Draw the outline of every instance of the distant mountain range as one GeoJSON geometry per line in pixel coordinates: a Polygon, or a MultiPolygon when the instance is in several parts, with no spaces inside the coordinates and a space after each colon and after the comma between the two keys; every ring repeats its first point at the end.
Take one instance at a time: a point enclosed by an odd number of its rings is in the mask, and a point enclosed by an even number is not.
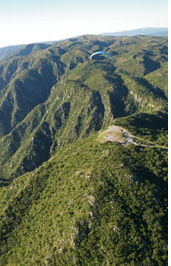
{"type": "MultiPolygon", "coordinates": [[[[133,36],[137,35],[154,36],[168,36],[168,28],[155,28],[147,27],[149,28],[144,28],[132,30],[117,32],[104,33],[100,33],[99,35],[112,36],[133,36]]],[[[0,48],[0,61],[1,61],[10,54],[11,54],[21,47],[26,46],[24,45],[12,45],[14,46],[9,46],[0,48]]],[[[50,45],[58,41],[47,41],[49,42],[44,42],[45,44],[50,45]]]]}
{"type": "Polygon", "coordinates": [[[151,36],[149,35],[154,36],[168,36],[168,28],[155,28],[147,27],[149,28],[144,28],[131,30],[118,32],[102,33],[99,35],[114,36],[131,36],[140,35],[151,36]]]}

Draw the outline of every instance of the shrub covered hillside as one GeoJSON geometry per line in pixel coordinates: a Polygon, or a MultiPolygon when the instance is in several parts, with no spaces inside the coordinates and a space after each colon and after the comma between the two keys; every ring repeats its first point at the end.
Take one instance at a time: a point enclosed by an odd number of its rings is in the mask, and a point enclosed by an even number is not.
{"type": "Polygon", "coordinates": [[[167,39],[163,37],[140,36],[130,37],[111,37],[87,35],[59,42],[52,45],[40,44],[31,44],[20,48],[0,63],[0,262],[1,266],[33,266],[88,265],[92,266],[107,265],[122,266],[120,265],[167,266],[167,205],[168,185],[167,170],[168,163],[167,138],[168,124],[167,39]],[[96,55],[90,61],[90,55],[96,51],[104,51],[112,55],[114,61],[103,55],[96,55]],[[102,141],[109,126],[118,130],[108,132],[107,141],[102,141]]]}

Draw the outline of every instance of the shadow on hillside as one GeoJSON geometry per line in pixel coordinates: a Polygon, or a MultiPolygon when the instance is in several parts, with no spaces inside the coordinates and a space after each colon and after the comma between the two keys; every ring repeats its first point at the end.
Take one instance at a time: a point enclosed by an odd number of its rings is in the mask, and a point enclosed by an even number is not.
{"type": "Polygon", "coordinates": [[[145,87],[156,95],[158,95],[165,100],[167,100],[167,98],[163,91],[158,87],[155,87],[145,79],[141,78],[135,78],[135,81],[140,85],[145,86],[145,87]]]}
{"type": "Polygon", "coordinates": [[[151,129],[155,130],[159,130],[163,128],[164,130],[168,130],[168,116],[166,113],[162,113],[160,112],[156,114],[142,113],[140,113],[136,115],[131,116],[127,118],[128,123],[132,126],[136,128],[137,128],[137,130],[141,131],[141,128],[151,129]]]}
{"type": "Polygon", "coordinates": [[[90,122],[89,126],[86,131],[86,134],[89,134],[94,127],[95,131],[99,131],[101,128],[103,124],[104,115],[105,111],[104,104],[103,104],[101,96],[99,92],[94,90],[93,92],[92,90],[92,104],[94,111],[92,118],[90,122]]]}
{"type": "Polygon", "coordinates": [[[113,63],[110,59],[106,59],[106,57],[101,55],[97,55],[100,59],[96,60],[92,63],[98,66],[96,67],[101,66],[106,72],[104,76],[104,77],[107,81],[108,82],[112,84],[113,90],[114,91],[108,91],[108,93],[110,100],[110,105],[112,114],[114,119],[119,117],[123,117],[131,114],[135,112],[136,108],[133,102],[129,102],[129,110],[126,110],[127,108],[128,103],[126,103],[127,97],[129,93],[128,87],[124,85],[124,82],[120,75],[116,74],[115,72],[116,68],[113,63]]]}
{"type": "Polygon", "coordinates": [[[9,186],[13,179],[6,179],[0,178],[0,187],[9,186]]]}
{"type": "Polygon", "coordinates": [[[163,47],[159,49],[161,53],[162,54],[168,56],[168,47],[164,45],[163,47]]]}
{"type": "MultiPolygon", "coordinates": [[[[113,117],[114,118],[123,117],[128,115],[136,111],[136,108],[133,103],[134,102],[130,103],[130,108],[128,112],[126,109],[127,107],[126,100],[129,93],[128,87],[124,85],[124,81],[122,80],[121,76],[115,73],[111,74],[113,75],[107,73],[105,76],[105,77],[109,82],[113,84],[113,90],[112,92],[108,92],[110,99],[111,110],[113,117]]],[[[115,72],[115,68],[113,68],[111,71],[115,72]]]]}
{"type": "Polygon", "coordinates": [[[154,114],[144,113],[140,113],[128,116],[125,118],[119,118],[116,122],[116,124],[120,125],[122,127],[130,128],[128,129],[131,130],[132,134],[136,135],[139,134],[142,136],[142,135],[146,135],[146,136],[150,134],[153,138],[153,140],[156,140],[159,136],[160,133],[163,132],[163,134],[167,134],[168,128],[168,114],[166,113],[159,112],[154,114]]]}
{"type": "Polygon", "coordinates": [[[160,63],[151,59],[148,55],[148,53],[146,53],[143,57],[144,61],[145,73],[144,73],[145,75],[156,70],[160,68],[160,63]]]}

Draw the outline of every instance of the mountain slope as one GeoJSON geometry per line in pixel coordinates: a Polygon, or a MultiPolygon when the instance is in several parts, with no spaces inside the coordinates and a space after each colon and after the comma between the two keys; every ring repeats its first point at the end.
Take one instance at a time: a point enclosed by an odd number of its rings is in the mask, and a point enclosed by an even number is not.
{"type": "Polygon", "coordinates": [[[6,64],[9,65],[9,60],[13,62],[17,60],[19,67],[24,64],[23,61],[28,60],[28,66],[18,74],[18,69],[10,77],[8,85],[2,90],[1,105],[1,136],[7,135],[0,139],[1,155],[0,166],[1,178],[11,178],[33,169],[49,158],[58,149],[69,142],[74,141],[78,138],[87,136],[93,130],[99,130],[106,125],[112,122],[115,118],[129,115],[139,112],[148,112],[153,113],[157,111],[167,112],[167,53],[163,58],[163,50],[166,51],[166,39],[146,37],[145,42],[143,37],[127,38],[108,38],[104,43],[104,37],[86,36],[76,40],[72,39],[47,48],[33,52],[34,48],[31,49],[31,54],[22,56],[14,55],[14,58],[8,60],[6,64]],[[114,62],[99,56],[96,60],[89,60],[88,52],[90,45],[94,49],[100,49],[103,47],[114,54],[114,62]],[[162,81],[159,85],[158,78],[162,74],[162,81]],[[33,54],[36,59],[33,62],[33,54]]]}
{"type": "MultiPolygon", "coordinates": [[[[109,36],[106,41],[105,37],[93,37],[89,36],[78,39],[72,39],[53,46],[49,48],[47,45],[29,45],[24,48],[21,48],[19,52],[15,53],[6,61],[0,64],[0,76],[1,102],[5,102],[5,99],[12,102],[8,108],[13,109],[15,93],[12,91],[16,84],[14,84],[27,76],[31,75],[32,80],[34,71],[40,75],[39,79],[42,79],[42,83],[46,82],[43,77],[47,71],[50,80],[54,80],[54,83],[60,78],[61,74],[65,72],[65,66],[66,64],[66,70],[74,68],[77,64],[88,60],[90,54],[96,50],[109,50],[121,67],[123,69],[123,65],[128,66],[131,64],[130,70],[134,71],[133,76],[142,75],[145,70],[148,73],[161,68],[161,64],[167,60],[167,39],[147,38],[145,42],[143,42],[143,38],[137,37],[132,39],[123,37],[116,39],[109,36]],[[127,49],[124,48],[129,47],[129,54],[127,49]],[[137,70],[137,63],[139,63],[139,67],[137,70]],[[8,92],[9,89],[10,93],[7,99],[8,92]],[[139,70],[140,73],[134,73],[139,70]],[[122,59],[122,55],[124,56],[124,60],[122,59]]],[[[50,88],[52,83],[48,84],[48,90],[52,89],[50,88]]],[[[19,88],[23,95],[24,92],[19,88]]],[[[33,84],[36,84],[35,80],[33,84]]]]}
{"type": "Polygon", "coordinates": [[[9,46],[0,48],[0,61],[1,61],[5,58],[10,54],[14,52],[22,46],[23,45],[16,45],[12,46],[9,46]]]}
{"type": "Polygon", "coordinates": [[[0,63],[0,231],[0,265],[6,266],[15,265],[119,265],[167,265],[167,163],[168,99],[167,38],[137,36],[133,37],[111,37],[87,35],[70,39],[51,45],[33,44],[23,47],[0,63]],[[120,137],[115,141],[100,142],[100,140],[106,133],[108,126],[118,125],[120,137]],[[97,50],[102,50],[112,55],[114,61],[104,56],[97,56],[90,60],[90,55],[97,50]],[[131,143],[126,141],[122,128],[130,132],[137,140],[131,143]]]}
{"type": "Polygon", "coordinates": [[[167,258],[167,180],[167,152],[153,148],[141,148],[132,146],[124,147],[117,144],[107,143],[102,145],[95,140],[96,135],[66,146],[50,160],[38,169],[15,180],[8,188],[4,188],[1,192],[2,219],[1,224],[1,248],[2,252],[1,265],[9,265],[13,264],[26,265],[105,265],[109,264],[116,265],[124,264],[129,265],[165,265],[167,258]]]}
{"type": "Polygon", "coordinates": [[[2,64],[2,69],[1,82],[2,90],[0,91],[1,95],[1,104],[0,109],[1,117],[1,134],[3,135],[9,133],[11,129],[15,127],[18,122],[22,121],[25,116],[38,104],[45,101],[48,97],[50,90],[57,80],[64,70],[64,64],[58,61],[58,57],[50,53],[47,55],[42,54],[39,50],[36,60],[33,61],[34,53],[27,56],[15,56],[2,64]]]}
{"type": "Polygon", "coordinates": [[[112,122],[114,118],[126,116],[136,112],[138,110],[148,111],[153,103],[153,112],[161,108],[165,109],[165,99],[159,99],[149,95],[144,89],[143,102],[143,110],[139,102],[138,105],[135,97],[130,97],[129,87],[123,85],[123,81],[119,75],[115,73],[110,63],[101,63],[98,65],[93,62],[86,62],[63,76],[61,83],[54,87],[49,98],[45,103],[38,106],[8,135],[1,139],[0,143],[1,151],[1,176],[2,178],[15,176],[35,168],[45,161],[58,149],[62,146],[81,137],[85,137],[93,130],[97,131],[106,125],[112,122]]]}

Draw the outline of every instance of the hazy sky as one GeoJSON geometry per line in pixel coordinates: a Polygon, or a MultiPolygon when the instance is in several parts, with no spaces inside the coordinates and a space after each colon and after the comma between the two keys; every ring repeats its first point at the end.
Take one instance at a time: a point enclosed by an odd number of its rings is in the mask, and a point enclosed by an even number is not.
{"type": "Polygon", "coordinates": [[[25,44],[35,42],[49,41],[58,40],[79,35],[88,34],[96,34],[104,32],[113,32],[148,27],[168,27],[168,0],[162,0],[97,0],[35,0],[0,0],[0,47],[18,44],[25,44]]]}

